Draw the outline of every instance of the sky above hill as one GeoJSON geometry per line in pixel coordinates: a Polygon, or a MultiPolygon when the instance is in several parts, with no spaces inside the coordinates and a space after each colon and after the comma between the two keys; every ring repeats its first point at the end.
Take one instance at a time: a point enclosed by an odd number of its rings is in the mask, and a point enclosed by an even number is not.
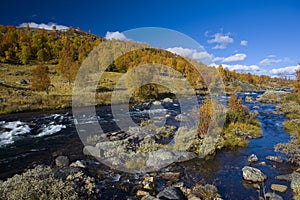
{"type": "Polygon", "coordinates": [[[1,2],[0,23],[6,25],[13,25],[17,26],[24,25],[30,22],[32,27],[51,28],[53,24],[62,29],[70,26],[94,33],[103,37],[123,39],[131,38],[122,32],[135,28],[146,27],[161,27],[178,31],[194,39],[201,45],[201,49],[189,49],[182,46],[165,46],[165,48],[175,53],[191,57],[210,65],[222,65],[230,69],[258,74],[279,75],[293,74],[300,61],[300,1],[296,0],[243,0],[213,0],[196,0],[192,1],[166,0],[136,1],[138,0],[120,1],[115,0],[107,1],[80,1],[76,0],[70,1],[42,1],[33,0],[23,1],[11,0],[1,2]]]}

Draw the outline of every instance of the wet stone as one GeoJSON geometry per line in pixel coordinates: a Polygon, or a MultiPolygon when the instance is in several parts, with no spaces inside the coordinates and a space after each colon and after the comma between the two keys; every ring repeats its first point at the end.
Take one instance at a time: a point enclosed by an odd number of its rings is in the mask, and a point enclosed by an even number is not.
{"type": "Polygon", "coordinates": [[[271,188],[273,191],[277,191],[283,193],[287,191],[288,187],[284,185],[277,184],[273,184],[272,183],[271,188]]]}
{"type": "Polygon", "coordinates": [[[67,156],[58,156],[55,160],[55,162],[56,166],[61,167],[70,165],[69,164],[69,160],[67,156]]]}

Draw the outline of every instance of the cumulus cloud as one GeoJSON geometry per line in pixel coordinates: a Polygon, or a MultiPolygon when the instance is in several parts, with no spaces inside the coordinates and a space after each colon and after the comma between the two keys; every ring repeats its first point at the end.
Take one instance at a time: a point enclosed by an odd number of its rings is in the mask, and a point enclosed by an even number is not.
{"type": "Polygon", "coordinates": [[[232,65],[222,64],[223,67],[228,69],[232,71],[232,70],[241,71],[260,71],[262,70],[258,67],[260,66],[254,65],[244,65],[238,64],[232,65]]]}
{"type": "Polygon", "coordinates": [[[246,59],[247,55],[243,53],[238,53],[231,56],[227,57],[215,57],[213,60],[213,62],[218,62],[220,61],[225,63],[228,62],[233,62],[242,61],[246,59]]]}
{"type": "Polygon", "coordinates": [[[248,45],[248,41],[246,40],[242,40],[240,43],[241,46],[247,46],[248,45]]]}
{"type": "Polygon", "coordinates": [[[217,33],[212,36],[213,38],[209,40],[206,41],[210,44],[215,43],[216,43],[216,46],[213,47],[213,49],[225,49],[227,46],[228,45],[234,42],[233,38],[231,38],[229,34],[225,35],[222,33],[217,33]]]}
{"type": "Polygon", "coordinates": [[[124,34],[119,32],[120,31],[115,31],[117,32],[107,32],[105,38],[109,40],[116,39],[116,40],[127,41],[129,40],[124,34]]]}
{"type": "Polygon", "coordinates": [[[180,47],[174,47],[172,48],[167,48],[166,50],[171,52],[182,56],[187,57],[194,59],[198,61],[207,61],[212,59],[213,57],[213,56],[205,51],[197,51],[196,49],[192,49],[180,47]]]}
{"type": "Polygon", "coordinates": [[[275,68],[270,70],[269,73],[272,75],[278,76],[281,75],[295,75],[295,71],[300,69],[300,66],[298,65],[296,66],[289,66],[281,68],[275,68]]]}
{"type": "Polygon", "coordinates": [[[34,22],[31,22],[27,23],[23,23],[18,26],[21,27],[26,27],[28,24],[30,28],[36,28],[48,30],[53,30],[54,25],[56,28],[56,30],[65,30],[70,28],[68,27],[63,25],[59,25],[55,23],[51,22],[47,23],[49,24],[41,23],[39,24],[34,22]]]}

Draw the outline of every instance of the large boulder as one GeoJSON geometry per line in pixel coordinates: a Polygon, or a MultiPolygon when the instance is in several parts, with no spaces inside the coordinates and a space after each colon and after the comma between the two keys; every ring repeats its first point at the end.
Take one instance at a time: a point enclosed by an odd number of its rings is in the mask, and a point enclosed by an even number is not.
{"type": "Polygon", "coordinates": [[[267,176],[259,170],[259,169],[247,166],[244,166],[242,170],[243,174],[243,178],[248,181],[255,182],[264,182],[267,178],[267,176]]]}
{"type": "Polygon", "coordinates": [[[188,127],[182,126],[184,127],[181,127],[175,132],[174,139],[175,142],[174,147],[175,150],[184,151],[189,150],[191,147],[193,143],[197,133],[197,130],[195,129],[189,129],[188,127]]]}
{"type": "Polygon", "coordinates": [[[163,167],[165,167],[175,162],[183,162],[194,158],[198,156],[194,153],[190,152],[179,151],[175,151],[164,149],[158,149],[157,151],[151,152],[149,153],[148,158],[146,162],[146,166],[147,170],[153,171],[158,170],[163,167]]]}
{"type": "Polygon", "coordinates": [[[282,102],[282,101],[287,94],[289,94],[288,92],[280,91],[275,91],[269,90],[267,91],[256,99],[258,101],[264,103],[278,103],[282,102]]]}

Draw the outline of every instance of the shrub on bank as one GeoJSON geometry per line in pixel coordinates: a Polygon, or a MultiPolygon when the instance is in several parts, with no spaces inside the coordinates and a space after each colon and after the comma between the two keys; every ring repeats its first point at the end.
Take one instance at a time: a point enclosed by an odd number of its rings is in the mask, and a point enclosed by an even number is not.
{"type": "Polygon", "coordinates": [[[51,200],[52,199],[75,199],[95,199],[96,187],[94,179],[85,175],[80,171],[76,170],[72,171],[72,168],[68,168],[64,169],[60,168],[58,169],[54,169],[49,166],[42,166],[40,165],[27,171],[20,175],[16,175],[11,178],[9,178],[5,181],[0,183],[0,199],[12,200],[27,199],[51,200]],[[63,170],[66,170],[65,178],[62,178],[61,174],[63,170]]]}

